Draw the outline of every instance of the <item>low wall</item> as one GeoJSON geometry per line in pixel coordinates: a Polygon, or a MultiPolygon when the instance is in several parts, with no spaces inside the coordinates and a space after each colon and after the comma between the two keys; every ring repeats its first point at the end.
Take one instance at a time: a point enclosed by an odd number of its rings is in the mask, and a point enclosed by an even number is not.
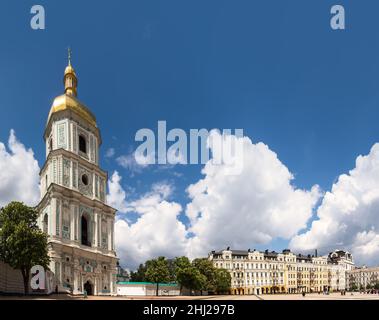
{"type": "Polygon", "coordinates": [[[22,275],[20,270],[16,270],[12,268],[7,264],[4,263],[0,261],[0,295],[1,293],[12,294],[23,294],[24,292],[23,280],[22,275]]]}
{"type": "MultiPolygon", "coordinates": [[[[144,282],[117,282],[117,294],[121,296],[156,296],[156,284],[144,282]]],[[[208,295],[208,291],[199,292],[201,291],[192,291],[185,288],[180,289],[180,286],[176,284],[159,284],[159,296],[181,296],[179,295],[187,296],[192,296],[190,295],[197,296],[204,295],[204,296],[208,295]]]]}
{"type": "MultiPolygon", "coordinates": [[[[137,283],[139,282],[122,282],[117,284],[117,294],[121,296],[156,296],[156,285],[154,284],[143,282],[137,283]]],[[[175,296],[180,295],[180,291],[178,285],[159,284],[159,296],[175,296]]]]}
{"type": "MultiPolygon", "coordinates": [[[[24,287],[22,275],[20,270],[16,270],[12,268],[7,264],[0,261],[0,294],[16,294],[14,295],[24,294],[24,287]]],[[[45,274],[45,290],[34,290],[29,286],[29,294],[35,294],[39,295],[50,294],[54,292],[56,284],[55,279],[54,273],[46,269],[45,274]]]]}

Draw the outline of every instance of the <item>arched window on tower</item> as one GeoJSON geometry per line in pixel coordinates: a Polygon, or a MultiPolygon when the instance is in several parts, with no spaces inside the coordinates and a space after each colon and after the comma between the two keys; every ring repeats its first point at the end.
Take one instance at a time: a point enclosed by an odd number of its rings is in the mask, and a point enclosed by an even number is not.
{"type": "Polygon", "coordinates": [[[91,246],[91,244],[89,240],[89,224],[86,217],[84,216],[82,216],[81,221],[81,244],[87,246],[91,246]]]}
{"type": "Polygon", "coordinates": [[[81,135],[79,135],[79,150],[84,153],[86,154],[87,152],[87,143],[85,137],[81,135]]]}
{"type": "Polygon", "coordinates": [[[44,231],[47,235],[48,231],[48,217],[47,212],[44,216],[43,223],[43,233],[44,231]]]}
{"type": "Polygon", "coordinates": [[[49,142],[49,151],[52,151],[53,149],[53,139],[51,138],[49,142]]]}

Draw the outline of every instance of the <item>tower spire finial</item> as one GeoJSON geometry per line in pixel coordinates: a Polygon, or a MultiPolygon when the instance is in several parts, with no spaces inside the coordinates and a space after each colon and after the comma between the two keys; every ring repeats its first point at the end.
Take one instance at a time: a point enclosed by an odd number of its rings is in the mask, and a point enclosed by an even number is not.
{"type": "Polygon", "coordinates": [[[68,48],[68,65],[71,66],[71,62],[72,52],[70,45],[68,48]]]}
{"type": "Polygon", "coordinates": [[[71,62],[72,52],[70,47],[68,47],[68,65],[65,70],[64,77],[65,93],[76,97],[77,95],[77,83],[78,81],[76,76],[75,71],[71,64],[71,62]]]}

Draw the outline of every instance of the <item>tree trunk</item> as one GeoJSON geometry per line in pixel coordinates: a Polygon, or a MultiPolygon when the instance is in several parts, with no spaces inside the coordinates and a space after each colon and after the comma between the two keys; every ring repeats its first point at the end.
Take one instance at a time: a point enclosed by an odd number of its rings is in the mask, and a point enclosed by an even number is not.
{"type": "Polygon", "coordinates": [[[22,268],[21,271],[23,279],[24,289],[24,294],[27,295],[29,294],[29,270],[28,270],[24,268],[22,268]]]}
{"type": "Polygon", "coordinates": [[[159,296],[159,284],[157,281],[156,286],[156,296],[159,296]]]}

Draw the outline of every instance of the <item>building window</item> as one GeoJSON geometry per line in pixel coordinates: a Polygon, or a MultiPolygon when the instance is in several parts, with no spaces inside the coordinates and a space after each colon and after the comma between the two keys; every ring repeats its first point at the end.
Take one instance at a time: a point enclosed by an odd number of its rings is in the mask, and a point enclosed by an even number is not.
{"type": "Polygon", "coordinates": [[[47,212],[44,216],[43,223],[43,232],[48,233],[48,217],[47,212]]]}
{"type": "Polygon", "coordinates": [[[88,176],[85,174],[83,174],[81,179],[82,179],[83,184],[87,186],[89,182],[88,180],[88,176]]]}
{"type": "Polygon", "coordinates": [[[81,241],[82,245],[91,246],[90,244],[88,230],[89,232],[89,227],[88,222],[85,216],[82,216],[81,221],[81,241]]]}
{"type": "Polygon", "coordinates": [[[87,145],[85,137],[81,135],[79,135],[79,150],[84,153],[86,154],[87,152],[87,145]]]}

